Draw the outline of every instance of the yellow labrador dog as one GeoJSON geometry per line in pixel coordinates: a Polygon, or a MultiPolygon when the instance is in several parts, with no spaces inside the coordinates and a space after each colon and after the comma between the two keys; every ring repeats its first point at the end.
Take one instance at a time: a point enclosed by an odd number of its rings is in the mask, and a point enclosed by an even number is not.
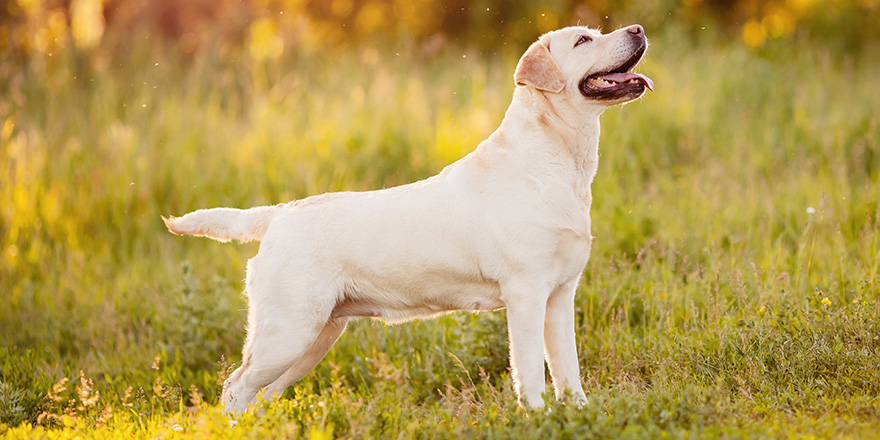
{"type": "Polygon", "coordinates": [[[587,401],[581,386],[575,336],[574,296],[591,249],[591,184],[598,166],[599,116],[609,106],[635,100],[654,85],[647,76],[630,72],[646,52],[647,42],[642,26],[634,25],[606,34],[584,27],[570,27],[548,33],[530,46],[517,64],[513,100],[499,128],[470,154],[423,181],[378,191],[329,193],[284,204],[243,210],[227,208],[199,210],[178,218],[163,219],[174,234],[209,237],[221,241],[262,240],[258,254],[248,262],[246,289],[250,303],[242,365],[225,382],[222,400],[227,411],[244,412],[260,391],[276,394],[303,377],[325,356],[352,318],[371,317],[394,323],[458,310],[480,311],[507,308],[512,375],[520,405],[543,407],[545,358],[559,399],[568,391],[579,404],[587,401]]]}

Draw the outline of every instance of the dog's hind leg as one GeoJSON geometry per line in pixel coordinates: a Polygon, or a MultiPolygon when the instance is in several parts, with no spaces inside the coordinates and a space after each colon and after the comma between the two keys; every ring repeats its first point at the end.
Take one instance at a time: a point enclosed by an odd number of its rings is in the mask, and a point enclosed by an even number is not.
{"type": "Polygon", "coordinates": [[[264,257],[259,254],[248,263],[247,289],[250,300],[248,316],[248,334],[243,351],[243,365],[231,375],[224,385],[222,401],[226,412],[240,413],[248,409],[260,389],[275,382],[288,370],[305,356],[325,327],[335,304],[332,287],[322,281],[326,278],[303,275],[312,272],[307,269],[295,272],[284,270],[284,260],[264,257]]]}
{"type": "MultiPolygon", "coordinates": [[[[259,390],[277,380],[307,352],[319,333],[318,329],[311,330],[284,323],[274,323],[270,325],[263,324],[249,332],[249,339],[243,351],[243,364],[226,380],[222,397],[225,412],[238,414],[244,412],[253,401],[259,390]]],[[[296,322],[299,317],[289,317],[296,322]]]]}
{"type": "Polygon", "coordinates": [[[340,318],[328,322],[321,331],[316,339],[303,356],[297,361],[280,377],[264,388],[260,395],[267,399],[276,394],[280,394],[288,387],[301,379],[311,371],[324,357],[345,330],[347,322],[346,318],[340,318]]]}

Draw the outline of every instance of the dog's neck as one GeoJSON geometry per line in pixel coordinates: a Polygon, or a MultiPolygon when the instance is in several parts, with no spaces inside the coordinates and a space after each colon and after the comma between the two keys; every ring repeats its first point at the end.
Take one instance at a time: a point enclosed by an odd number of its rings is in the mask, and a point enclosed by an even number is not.
{"type": "Polygon", "coordinates": [[[599,118],[603,108],[576,107],[569,104],[565,99],[527,87],[517,87],[514,93],[513,102],[505,115],[502,125],[506,133],[521,133],[524,141],[516,146],[525,149],[524,154],[535,161],[544,162],[549,166],[574,166],[576,171],[576,181],[572,182],[579,196],[585,199],[589,199],[590,186],[598,168],[599,118]]]}

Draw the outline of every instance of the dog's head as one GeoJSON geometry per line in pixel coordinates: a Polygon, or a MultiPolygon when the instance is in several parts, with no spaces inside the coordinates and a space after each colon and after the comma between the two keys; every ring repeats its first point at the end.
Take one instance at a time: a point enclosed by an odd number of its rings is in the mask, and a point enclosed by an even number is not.
{"type": "Polygon", "coordinates": [[[642,58],[648,45],[644,30],[640,25],[632,25],[607,34],[589,28],[577,26],[565,28],[547,33],[529,47],[518,63],[514,77],[516,85],[535,88],[550,93],[575,93],[590,102],[606,106],[627,102],[637,98],[644,94],[646,88],[653,90],[653,82],[646,75],[630,72],[642,58]]]}

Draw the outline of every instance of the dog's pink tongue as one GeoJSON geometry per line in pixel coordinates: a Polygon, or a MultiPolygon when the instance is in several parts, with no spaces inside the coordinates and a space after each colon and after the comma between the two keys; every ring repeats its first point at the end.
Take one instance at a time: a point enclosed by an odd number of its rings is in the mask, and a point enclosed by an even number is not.
{"type": "Polygon", "coordinates": [[[600,78],[613,82],[622,83],[632,79],[636,79],[641,82],[645,84],[647,88],[653,91],[654,87],[653,81],[648,77],[642,74],[636,73],[627,72],[625,73],[613,73],[601,76],[600,78]]]}

